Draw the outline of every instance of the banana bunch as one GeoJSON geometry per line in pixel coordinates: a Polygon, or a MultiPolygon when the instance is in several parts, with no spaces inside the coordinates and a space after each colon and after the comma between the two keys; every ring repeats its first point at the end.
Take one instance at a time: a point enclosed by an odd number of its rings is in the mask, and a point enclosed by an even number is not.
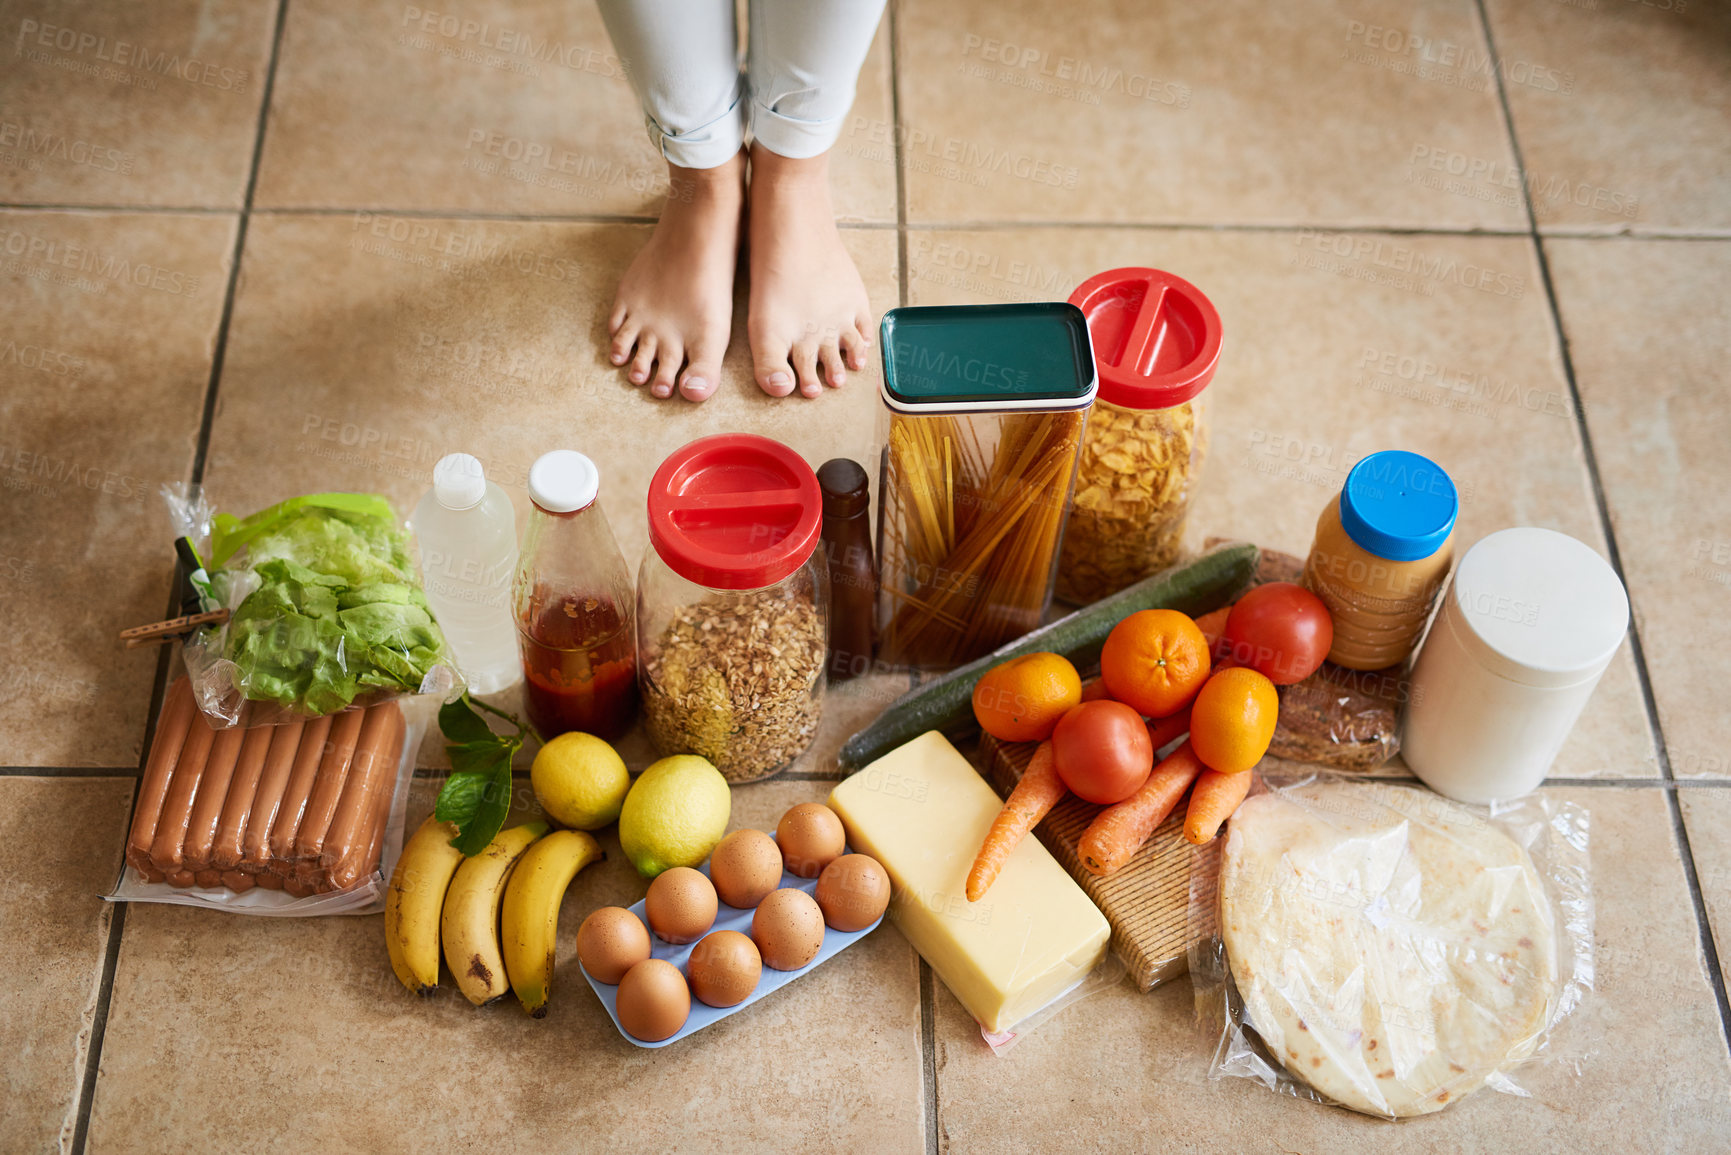
{"type": "Polygon", "coordinates": [[[411,992],[428,996],[438,985],[441,943],[445,960],[462,993],[478,1007],[496,1001],[514,988],[526,1011],[536,1017],[544,1016],[553,973],[558,914],[567,885],[584,867],[605,857],[598,842],[588,833],[563,829],[547,835],[547,824],[537,821],[502,830],[481,853],[467,859],[449,843],[457,832],[454,824],[429,817],[406,843],[396,865],[386,899],[385,922],[387,948],[395,974],[411,992]]]}

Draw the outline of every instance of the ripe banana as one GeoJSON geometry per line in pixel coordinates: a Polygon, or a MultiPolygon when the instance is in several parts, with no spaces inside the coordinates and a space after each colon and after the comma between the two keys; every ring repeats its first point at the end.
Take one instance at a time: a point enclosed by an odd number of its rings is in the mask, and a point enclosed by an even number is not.
{"type": "Polygon", "coordinates": [[[503,955],[509,982],[526,1011],[535,1018],[544,1017],[554,970],[557,925],[562,898],[571,880],[586,866],[605,857],[597,840],[586,832],[559,829],[536,842],[521,857],[507,882],[502,907],[503,955]]]}
{"type": "Polygon", "coordinates": [[[474,1004],[481,1007],[509,993],[498,935],[500,911],[506,884],[522,854],[549,829],[546,823],[535,821],[501,831],[481,853],[465,860],[458,868],[446,894],[441,922],[444,956],[461,992],[474,1004]]]}
{"type": "Polygon", "coordinates": [[[429,817],[405,844],[397,861],[386,897],[385,930],[387,947],[395,974],[412,993],[429,995],[438,985],[440,917],[449,882],[465,856],[449,842],[458,833],[454,824],[429,817]]]}

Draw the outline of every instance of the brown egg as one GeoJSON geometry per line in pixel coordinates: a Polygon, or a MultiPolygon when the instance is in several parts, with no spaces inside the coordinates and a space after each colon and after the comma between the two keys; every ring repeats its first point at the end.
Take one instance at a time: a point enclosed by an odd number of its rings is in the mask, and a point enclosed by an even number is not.
{"type": "Polygon", "coordinates": [[[745,935],[731,929],[708,934],[692,951],[686,969],[691,991],[698,1000],[712,1007],[722,1008],[735,1006],[748,997],[755,988],[761,975],[762,961],[758,947],[745,935]]]}
{"type": "Polygon", "coordinates": [[[822,911],[808,893],[795,887],[776,889],[760,903],[753,918],[751,937],[758,949],[764,964],[778,970],[793,971],[807,965],[817,954],[823,943],[824,924],[822,911]]]}
{"type": "Polygon", "coordinates": [[[833,860],[841,855],[845,847],[845,832],[839,817],[826,806],[818,803],[802,803],[791,808],[783,816],[777,826],[776,839],[788,870],[801,878],[814,878],[833,860]]]}
{"type": "Polygon", "coordinates": [[[687,867],[677,867],[665,871],[649,885],[646,902],[646,912],[650,928],[666,942],[679,945],[695,942],[707,933],[715,920],[718,907],[716,891],[709,879],[697,870],[687,867]]]}
{"type": "Polygon", "coordinates": [[[632,966],[651,957],[651,944],[649,934],[637,916],[624,908],[610,906],[597,909],[584,919],[578,930],[576,944],[579,961],[590,976],[602,983],[616,984],[632,966]]]}
{"type": "Polygon", "coordinates": [[[815,896],[828,927],[845,932],[863,930],[882,916],[887,908],[891,894],[891,885],[887,873],[877,860],[867,855],[855,853],[837,858],[824,869],[817,883],[815,896]]]}
{"type": "Polygon", "coordinates": [[[780,884],[783,870],[782,854],[775,841],[761,830],[741,829],[728,834],[712,852],[710,863],[711,880],[722,902],[739,909],[752,909],[780,884]]]}
{"type": "Polygon", "coordinates": [[[638,963],[623,976],[618,985],[616,1009],[620,1024],[633,1037],[650,1042],[661,1041],[676,1033],[686,1022],[690,1009],[690,991],[678,968],[666,960],[651,958],[638,963]]]}

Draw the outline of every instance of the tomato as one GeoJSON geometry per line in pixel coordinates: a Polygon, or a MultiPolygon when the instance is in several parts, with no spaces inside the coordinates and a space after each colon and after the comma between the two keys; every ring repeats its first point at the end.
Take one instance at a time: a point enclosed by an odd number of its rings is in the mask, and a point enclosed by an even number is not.
{"type": "Polygon", "coordinates": [[[1152,768],[1154,749],[1142,717],[1131,707],[1108,699],[1085,702],[1068,711],[1055,728],[1051,738],[1057,772],[1071,792],[1091,803],[1110,804],[1125,800],[1145,783],[1152,768]]]}
{"type": "Polygon", "coordinates": [[[1331,648],[1333,635],[1332,619],[1324,603],[1312,592],[1294,583],[1276,582],[1254,587],[1232,607],[1224,629],[1221,648],[1234,664],[1254,669],[1278,685],[1297,683],[1316,671],[1331,648]]]}

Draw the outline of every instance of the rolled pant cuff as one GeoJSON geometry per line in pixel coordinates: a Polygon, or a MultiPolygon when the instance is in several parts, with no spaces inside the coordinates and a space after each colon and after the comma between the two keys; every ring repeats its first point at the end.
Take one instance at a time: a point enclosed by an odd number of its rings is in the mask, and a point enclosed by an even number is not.
{"type": "Polygon", "coordinates": [[[651,140],[669,163],[683,168],[706,169],[722,166],[738,154],[744,143],[745,121],[743,100],[736,100],[726,113],[705,125],[683,133],[668,132],[651,117],[646,117],[646,123],[651,140]]]}
{"type": "MultiPolygon", "coordinates": [[[[846,114],[820,121],[798,119],[781,114],[765,106],[754,102],[751,108],[751,130],[754,141],[776,155],[790,159],[809,159],[827,152],[838,140],[846,120],[846,114]]],[[[851,97],[846,105],[851,106],[851,97]]]]}

